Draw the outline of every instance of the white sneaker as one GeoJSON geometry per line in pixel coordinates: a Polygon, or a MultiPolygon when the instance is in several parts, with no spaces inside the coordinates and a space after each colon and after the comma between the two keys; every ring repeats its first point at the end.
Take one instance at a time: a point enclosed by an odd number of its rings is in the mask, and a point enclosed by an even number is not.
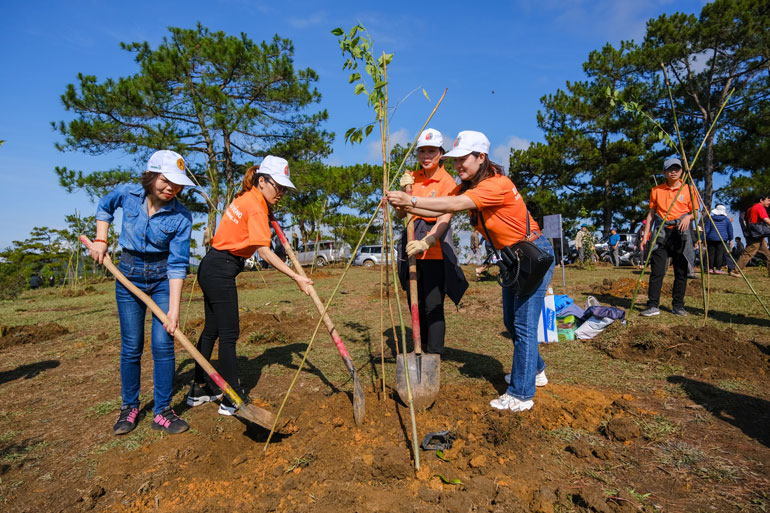
{"type": "Polygon", "coordinates": [[[493,408],[500,410],[510,410],[516,412],[526,411],[532,408],[535,403],[531,400],[520,400],[507,393],[491,401],[490,404],[493,408]]]}
{"type": "Polygon", "coordinates": [[[221,415],[229,416],[233,416],[235,412],[238,409],[234,406],[230,406],[223,404],[225,403],[220,403],[218,413],[221,415]]]}
{"type": "MultiPolygon", "coordinates": [[[[544,387],[549,383],[544,370],[536,375],[535,383],[537,387],[544,387]]],[[[511,374],[506,374],[504,379],[506,383],[510,385],[511,381],[511,374]]]]}

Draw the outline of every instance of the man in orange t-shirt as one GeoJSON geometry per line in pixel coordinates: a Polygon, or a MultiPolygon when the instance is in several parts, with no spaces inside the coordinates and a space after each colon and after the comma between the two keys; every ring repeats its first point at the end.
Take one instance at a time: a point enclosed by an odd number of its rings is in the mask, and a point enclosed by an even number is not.
{"type": "Polygon", "coordinates": [[[659,304],[663,278],[666,272],[669,258],[672,259],[675,277],[672,295],[672,312],[678,316],[687,316],[684,303],[689,266],[685,253],[685,244],[692,244],[688,232],[693,216],[692,212],[698,209],[697,191],[691,190],[689,185],[681,185],[683,172],[681,162],[678,158],[669,158],[663,163],[666,182],[653,188],[650,197],[650,206],[641,240],[642,249],[652,242],[647,239],[651,231],[662,223],[664,227],[651,251],[650,259],[651,263],[647,307],[640,314],[647,317],[659,315],[659,304]]]}

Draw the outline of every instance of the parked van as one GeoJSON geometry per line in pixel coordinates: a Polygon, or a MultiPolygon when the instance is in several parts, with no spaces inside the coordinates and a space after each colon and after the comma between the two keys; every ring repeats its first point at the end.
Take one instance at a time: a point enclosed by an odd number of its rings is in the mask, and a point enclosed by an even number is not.
{"type": "Polygon", "coordinates": [[[351,250],[350,245],[342,241],[324,240],[318,242],[318,251],[316,256],[316,243],[312,242],[299,246],[297,253],[297,257],[301,265],[306,266],[312,265],[314,257],[316,260],[316,266],[323,266],[327,264],[339,262],[345,262],[351,257],[351,250]]]}

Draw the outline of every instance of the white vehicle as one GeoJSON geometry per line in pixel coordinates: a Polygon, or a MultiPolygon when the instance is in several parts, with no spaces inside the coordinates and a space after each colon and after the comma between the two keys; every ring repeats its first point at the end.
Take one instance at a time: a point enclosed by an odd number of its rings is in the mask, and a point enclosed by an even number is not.
{"type": "Polygon", "coordinates": [[[383,259],[382,249],[382,245],[369,245],[365,246],[361,246],[353,262],[353,265],[368,267],[372,267],[380,264],[383,259]]]}

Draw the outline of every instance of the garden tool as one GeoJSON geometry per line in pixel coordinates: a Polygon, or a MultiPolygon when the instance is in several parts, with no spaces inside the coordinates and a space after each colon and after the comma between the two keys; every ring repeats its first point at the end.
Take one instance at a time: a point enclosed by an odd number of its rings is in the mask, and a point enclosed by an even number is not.
{"type": "MultiPolygon", "coordinates": [[[[275,417],[271,412],[244,401],[238,394],[222,377],[181,331],[178,327],[174,333],[175,339],[180,342],[182,346],[231,400],[236,407],[235,415],[270,430],[275,422],[275,417]]],[[[153,314],[165,324],[168,320],[166,314],[154,301],[126,278],[117,268],[108,255],[104,255],[103,265],[131,292],[149,307],[153,314]]],[[[89,250],[92,243],[86,236],[81,235],[80,240],[89,250]]]]}
{"type": "MultiPolygon", "coordinates": [[[[309,294],[313,301],[319,313],[323,315],[323,320],[331,337],[349,372],[353,381],[353,411],[356,424],[362,425],[365,415],[365,401],[363,389],[350,356],[345,345],[335,327],[328,314],[324,314],[325,307],[323,303],[312,285],[308,287],[309,294]]],[[[302,276],[307,277],[294,251],[281,228],[275,219],[271,218],[271,222],[274,229],[285,249],[291,261],[296,272],[302,276]]]]}

